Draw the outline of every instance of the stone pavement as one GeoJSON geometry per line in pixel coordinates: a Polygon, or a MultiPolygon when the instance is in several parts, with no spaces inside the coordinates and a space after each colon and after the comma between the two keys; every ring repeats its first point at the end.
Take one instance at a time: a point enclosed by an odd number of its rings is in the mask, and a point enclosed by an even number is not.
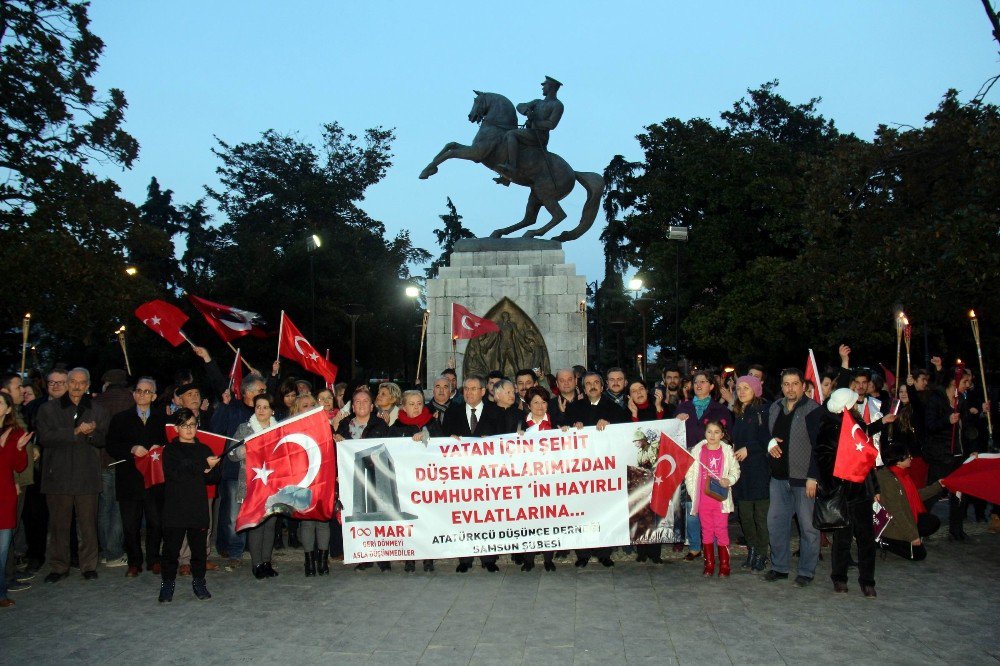
{"type": "Polygon", "coordinates": [[[146,572],[136,579],[124,579],[124,569],[100,567],[100,580],[86,583],[76,570],[59,584],[43,584],[39,575],[30,590],[11,594],[18,605],[0,612],[0,663],[222,664],[291,662],[345,664],[746,664],[750,663],[983,664],[1000,662],[1000,536],[987,533],[981,524],[967,526],[974,542],[956,545],[937,535],[929,544],[929,560],[914,564],[892,557],[877,562],[878,600],[865,600],[852,579],[848,595],[834,595],[829,579],[829,548],[810,588],[798,589],[789,581],[766,583],[741,571],[728,580],[701,578],[701,563],[686,563],[673,555],[665,565],[640,564],[618,550],[616,567],[607,570],[594,561],[583,571],[561,562],[556,572],[522,572],[504,557],[500,574],[490,574],[477,566],[470,574],[455,574],[453,560],[438,562],[436,573],[405,574],[398,562],[388,574],[372,569],[359,573],[336,562],[329,577],[306,579],[302,574],[300,551],[284,551],[277,559],[278,579],[255,581],[246,564],[231,572],[209,573],[210,601],[198,602],[190,591],[190,578],[180,578],[173,604],[157,604],[158,580],[146,572]]]}

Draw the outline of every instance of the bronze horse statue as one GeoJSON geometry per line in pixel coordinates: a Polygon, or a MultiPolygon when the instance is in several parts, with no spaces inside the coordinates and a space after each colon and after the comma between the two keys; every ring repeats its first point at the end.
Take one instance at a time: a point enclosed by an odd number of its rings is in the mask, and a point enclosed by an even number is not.
{"type": "Polygon", "coordinates": [[[588,231],[595,220],[604,188],[604,180],[600,174],[591,172],[576,172],[560,155],[535,147],[522,147],[517,168],[514,172],[501,172],[497,167],[507,161],[506,133],[518,127],[514,105],[505,97],[496,93],[474,91],[476,96],[468,117],[471,122],[481,125],[470,146],[449,142],[422,171],[419,177],[425,179],[436,173],[438,165],[451,158],[465,159],[481,163],[501,175],[496,181],[505,185],[507,181],[531,188],[524,217],[521,221],[511,226],[495,230],[490,237],[498,238],[535,224],[540,210],[543,205],[552,216],[550,221],[540,228],[527,231],[524,237],[536,237],[545,234],[567,217],[558,202],[567,196],[577,181],[586,189],[587,195],[580,222],[575,228],[558,234],[553,240],[560,241],[575,240],[588,231]]]}

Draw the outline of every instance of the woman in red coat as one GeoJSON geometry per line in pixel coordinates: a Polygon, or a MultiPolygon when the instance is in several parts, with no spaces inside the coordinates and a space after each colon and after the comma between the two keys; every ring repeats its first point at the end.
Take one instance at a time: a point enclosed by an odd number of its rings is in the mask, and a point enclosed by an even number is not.
{"type": "Polygon", "coordinates": [[[14,605],[14,601],[7,598],[7,577],[2,573],[6,568],[9,551],[17,521],[17,496],[19,491],[14,482],[14,473],[23,471],[27,465],[27,455],[25,448],[32,436],[16,426],[14,419],[14,406],[11,398],[8,394],[0,393],[0,609],[14,605]]]}

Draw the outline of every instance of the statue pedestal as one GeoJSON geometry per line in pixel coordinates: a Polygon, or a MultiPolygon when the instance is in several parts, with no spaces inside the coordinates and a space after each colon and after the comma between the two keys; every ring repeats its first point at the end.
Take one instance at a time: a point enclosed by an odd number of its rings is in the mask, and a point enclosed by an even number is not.
{"type": "MultiPolygon", "coordinates": [[[[482,368],[482,362],[473,357],[486,347],[495,356],[500,345],[499,335],[511,335],[522,344],[516,355],[523,368],[541,366],[546,373],[577,364],[586,365],[586,279],[577,273],[574,264],[566,264],[561,242],[535,239],[463,239],[456,243],[448,266],[440,269],[439,276],[427,282],[427,298],[430,315],[427,336],[426,388],[430,388],[436,376],[447,367],[452,353],[452,302],[463,306],[481,318],[494,311],[490,319],[507,325],[503,334],[488,334],[472,340],[458,340],[455,366],[461,382],[466,366],[466,351],[477,372],[482,368]],[[531,337],[540,334],[545,344],[534,344],[531,337]],[[523,314],[530,322],[518,318],[523,314]],[[503,317],[510,312],[514,317],[503,317]]],[[[502,353],[502,358],[510,359],[511,353],[502,353]]]]}

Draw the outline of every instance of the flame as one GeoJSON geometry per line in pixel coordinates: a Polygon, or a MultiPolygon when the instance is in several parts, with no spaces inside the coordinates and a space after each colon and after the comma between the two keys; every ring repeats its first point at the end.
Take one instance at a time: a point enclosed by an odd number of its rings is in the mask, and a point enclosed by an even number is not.
{"type": "Polygon", "coordinates": [[[31,316],[30,312],[26,313],[25,312],[24,319],[26,319],[27,320],[31,318],[31,316]]]}
{"type": "Polygon", "coordinates": [[[970,309],[968,315],[971,319],[976,319],[976,315],[974,310],[972,309],[970,309]]]}

